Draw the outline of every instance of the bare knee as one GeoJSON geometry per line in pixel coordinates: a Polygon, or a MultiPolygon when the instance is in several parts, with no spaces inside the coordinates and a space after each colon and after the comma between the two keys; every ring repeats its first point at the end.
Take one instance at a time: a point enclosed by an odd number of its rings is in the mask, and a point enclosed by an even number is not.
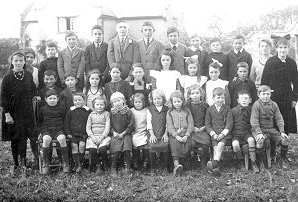
{"type": "Polygon", "coordinates": [[[79,149],[80,153],[84,153],[85,149],[85,142],[80,141],[79,144],[79,149]]]}
{"type": "Polygon", "coordinates": [[[255,141],[253,137],[249,137],[247,140],[249,146],[251,147],[255,147],[255,141]]]}
{"type": "Polygon", "coordinates": [[[73,154],[78,153],[78,147],[79,149],[78,144],[74,143],[71,143],[71,147],[72,151],[73,154]]]}
{"type": "Polygon", "coordinates": [[[50,146],[52,139],[49,135],[44,135],[43,138],[43,147],[46,148],[50,146]]]}
{"type": "Polygon", "coordinates": [[[67,146],[66,142],[66,138],[65,135],[61,135],[63,134],[59,135],[57,138],[57,142],[58,141],[61,147],[66,147],[67,146]]]}
{"type": "Polygon", "coordinates": [[[235,148],[239,148],[240,150],[240,144],[238,140],[234,140],[232,143],[232,147],[235,148]]]}

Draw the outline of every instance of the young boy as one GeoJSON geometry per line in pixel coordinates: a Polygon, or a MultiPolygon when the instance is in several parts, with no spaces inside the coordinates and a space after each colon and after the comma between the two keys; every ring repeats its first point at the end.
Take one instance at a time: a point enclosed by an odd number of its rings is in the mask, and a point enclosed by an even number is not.
{"type": "Polygon", "coordinates": [[[204,51],[201,45],[201,41],[200,37],[196,34],[194,34],[191,38],[191,44],[190,48],[193,52],[193,57],[197,56],[198,62],[201,68],[201,75],[205,75],[204,76],[208,75],[208,67],[207,70],[203,69],[204,65],[205,58],[207,54],[206,55],[206,51],[204,51]]]}
{"type": "Polygon", "coordinates": [[[69,161],[69,151],[67,147],[66,138],[63,129],[64,125],[63,124],[65,112],[62,106],[58,104],[58,93],[53,89],[46,91],[45,99],[47,104],[40,108],[37,122],[39,131],[41,133],[43,141],[43,164],[42,173],[46,175],[49,174],[49,166],[52,153],[50,146],[52,140],[58,140],[63,161],[63,172],[68,173],[70,172],[69,161]]]}
{"type": "Polygon", "coordinates": [[[259,170],[256,164],[255,142],[255,141],[251,133],[250,117],[251,115],[251,106],[248,105],[251,103],[251,100],[249,92],[245,90],[242,90],[238,92],[238,96],[237,103],[238,101],[238,106],[232,109],[233,122],[233,126],[231,134],[232,134],[232,146],[237,158],[240,160],[242,159],[242,155],[241,148],[244,145],[248,144],[249,148],[249,152],[252,164],[253,169],[255,173],[259,173],[259,170]]]}
{"type": "Polygon", "coordinates": [[[243,47],[245,43],[245,39],[244,36],[240,35],[238,35],[234,37],[233,42],[233,50],[232,50],[227,54],[229,62],[228,71],[228,77],[229,81],[231,81],[236,77],[237,73],[237,64],[240,62],[245,62],[247,63],[249,67],[248,69],[248,73],[250,73],[250,71],[252,63],[252,58],[251,54],[246,51],[243,47]]]}
{"type": "Polygon", "coordinates": [[[249,67],[247,63],[245,62],[241,62],[237,64],[237,78],[230,82],[229,83],[228,85],[229,93],[231,97],[231,108],[233,108],[237,106],[238,92],[242,91],[240,90],[245,90],[251,95],[252,103],[253,104],[257,99],[257,92],[256,87],[254,83],[248,76],[249,67]]]}
{"type": "Polygon", "coordinates": [[[221,175],[219,167],[219,160],[221,159],[221,155],[225,144],[227,140],[231,139],[231,135],[230,133],[233,124],[233,120],[231,110],[229,106],[225,105],[225,89],[218,87],[213,90],[213,94],[214,104],[207,109],[206,114],[205,121],[206,131],[210,134],[212,141],[213,151],[214,149],[213,161],[208,161],[207,168],[211,170],[213,175],[217,176],[221,175]]]}
{"type": "Polygon", "coordinates": [[[175,27],[169,27],[167,31],[167,35],[169,42],[169,43],[165,45],[165,49],[168,50],[170,50],[174,52],[174,61],[173,66],[175,70],[179,71],[182,75],[186,75],[188,71],[186,66],[185,64],[184,57],[191,57],[193,54],[193,52],[188,48],[179,42],[179,30],[175,27]]]}
{"type": "Polygon", "coordinates": [[[73,93],[77,92],[81,92],[80,91],[76,86],[77,82],[76,76],[74,73],[70,72],[70,73],[65,74],[64,79],[65,77],[65,82],[66,88],[62,91],[60,93],[59,98],[60,96],[60,101],[63,107],[65,107],[66,112],[70,107],[71,107],[74,105],[73,100],[73,93]]]}
{"type": "Polygon", "coordinates": [[[85,52],[85,59],[86,63],[85,68],[86,76],[89,71],[93,69],[97,69],[104,75],[105,79],[104,83],[109,82],[108,78],[109,76],[108,72],[109,68],[108,65],[107,54],[108,44],[103,41],[103,29],[102,27],[98,25],[94,25],[91,30],[91,32],[93,39],[93,43],[87,46],[85,52]]]}
{"type": "Polygon", "coordinates": [[[65,77],[64,79],[65,74],[67,74],[71,72],[75,73],[75,78],[78,79],[78,88],[83,89],[84,85],[85,60],[84,51],[84,50],[78,47],[77,46],[78,38],[74,31],[70,31],[66,33],[65,40],[67,43],[67,48],[64,49],[60,52],[59,52],[57,64],[58,71],[59,77],[60,79],[62,84],[65,84],[65,77]]]}
{"type": "Polygon", "coordinates": [[[70,109],[66,112],[64,127],[65,125],[65,132],[67,136],[71,140],[72,154],[75,164],[75,169],[76,173],[80,173],[82,169],[81,165],[83,161],[85,150],[87,136],[86,127],[87,122],[89,114],[92,112],[90,108],[86,106],[85,105],[86,101],[86,97],[85,94],[81,93],[74,93],[73,96],[73,100],[74,106],[70,107],[70,109]]]}
{"type": "Polygon", "coordinates": [[[44,85],[43,87],[38,89],[38,94],[40,102],[39,107],[41,107],[45,105],[46,104],[45,97],[47,91],[53,89],[59,94],[61,92],[61,88],[60,88],[56,85],[57,83],[57,75],[56,71],[52,70],[53,69],[49,69],[45,71],[44,72],[43,81],[44,85]]]}
{"type": "MultiPolygon", "coordinates": [[[[39,88],[43,88],[45,86],[44,79],[44,73],[46,70],[50,70],[54,71],[57,76],[56,77],[58,76],[57,62],[58,58],[57,59],[56,55],[58,51],[57,45],[53,42],[49,42],[46,46],[46,50],[47,59],[41,62],[39,67],[38,74],[39,84],[39,88]]],[[[61,82],[59,78],[56,78],[56,86],[60,88],[61,86],[61,82]]]]}
{"type": "MultiPolygon", "coordinates": [[[[281,164],[285,169],[287,165],[282,163],[287,163],[287,159],[286,155],[288,150],[288,136],[284,132],[284,121],[278,106],[275,102],[271,100],[271,88],[265,85],[261,85],[258,89],[258,95],[259,99],[253,104],[252,109],[250,122],[252,127],[252,134],[256,141],[256,148],[261,150],[263,148],[264,140],[268,138],[271,143],[276,143],[281,145],[281,164]]],[[[274,155],[275,151],[273,154],[274,155]]]]}
{"type": "Polygon", "coordinates": [[[150,22],[144,22],[142,26],[142,30],[141,31],[143,35],[143,38],[138,41],[137,42],[136,56],[134,59],[134,64],[137,63],[142,63],[143,67],[144,67],[145,73],[146,78],[149,78],[149,71],[152,70],[158,70],[158,61],[161,54],[164,49],[164,47],[162,43],[154,38],[154,34],[155,30],[153,24],[150,22]]]}
{"type": "Polygon", "coordinates": [[[221,40],[218,38],[214,38],[210,41],[210,45],[211,53],[206,55],[204,63],[203,70],[205,74],[205,76],[208,75],[208,68],[210,63],[217,62],[221,67],[221,73],[219,77],[220,79],[224,80],[228,80],[228,70],[227,72],[228,64],[228,56],[221,52],[221,40]]]}

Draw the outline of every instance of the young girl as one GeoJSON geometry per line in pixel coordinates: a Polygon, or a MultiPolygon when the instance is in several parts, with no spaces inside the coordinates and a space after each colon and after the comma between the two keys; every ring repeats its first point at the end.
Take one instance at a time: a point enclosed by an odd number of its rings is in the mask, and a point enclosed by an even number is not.
{"type": "Polygon", "coordinates": [[[209,105],[210,106],[214,103],[213,96],[213,94],[212,93],[214,88],[220,87],[224,89],[225,89],[225,104],[229,106],[230,106],[230,97],[228,89],[228,84],[229,82],[225,80],[219,79],[220,71],[221,66],[216,62],[214,62],[209,65],[209,74],[210,80],[208,80],[203,86],[204,91],[205,89],[206,95],[206,101],[209,105]]]}
{"type": "Polygon", "coordinates": [[[152,105],[149,106],[147,110],[147,131],[148,129],[150,135],[149,142],[149,152],[151,171],[152,169],[153,172],[156,167],[155,163],[156,159],[156,153],[162,153],[163,158],[165,167],[170,171],[169,160],[170,158],[168,140],[168,135],[166,125],[166,116],[168,109],[168,108],[165,104],[166,100],[165,95],[162,90],[158,89],[152,91],[152,105]]]}
{"type": "Polygon", "coordinates": [[[181,91],[184,94],[185,98],[186,100],[187,98],[187,96],[188,88],[192,85],[197,83],[198,84],[201,86],[207,81],[207,77],[203,76],[201,76],[201,69],[198,63],[198,59],[190,57],[190,58],[187,59],[186,62],[188,65],[188,71],[189,75],[183,75],[178,79],[177,80],[177,89],[181,91]]]}
{"type": "Polygon", "coordinates": [[[206,111],[209,106],[204,100],[205,91],[197,84],[194,84],[189,87],[187,95],[188,95],[188,101],[187,106],[191,112],[194,122],[194,132],[192,136],[192,147],[195,155],[199,154],[198,153],[198,148],[202,148],[203,153],[200,156],[201,161],[202,165],[206,165],[209,159],[210,159],[209,150],[210,145],[211,141],[210,136],[207,132],[205,128],[205,119],[206,111]]]}
{"type": "Polygon", "coordinates": [[[34,62],[36,56],[35,51],[31,48],[26,48],[23,50],[25,57],[26,55],[26,70],[30,72],[32,74],[34,83],[35,83],[36,87],[37,89],[39,85],[38,73],[38,69],[37,68],[33,66],[33,62],[34,62]]]}
{"type": "Polygon", "coordinates": [[[88,72],[86,87],[83,92],[86,94],[87,98],[87,106],[93,110],[94,110],[93,105],[92,103],[94,99],[100,96],[103,96],[104,91],[103,90],[102,77],[100,71],[97,69],[93,69],[88,72]]]}
{"type": "Polygon", "coordinates": [[[175,91],[176,89],[176,83],[177,79],[181,76],[180,72],[176,70],[174,70],[173,63],[174,61],[172,52],[167,50],[164,50],[161,55],[160,59],[159,60],[160,71],[152,70],[150,70],[150,75],[156,79],[156,87],[157,89],[161,89],[165,94],[167,100],[169,100],[171,93],[175,91]]]}
{"type": "Polygon", "coordinates": [[[192,115],[190,111],[184,105],[185,102],[183,94],[179,91],[175,91],[175,92],[171,94],[170,101],[171,99],[172,106],[167,113],[167,126],[168,132],[170,136],[170,146],[172,155],[174,162],[174,169],[173,174],[174,176],[182,171],[182,166],[179,162],[179,158],[187,157],[190,153],[191,149],[191,143],[190,136],[194,129],[194,124],[192,115]]]}
{"type": "Polygon", "coordinates": [[[127,77],[126,81],[127,80],[129,82],[132,89],[132,92],[133,94],[138,93],[142,93],[145,97],[145,106],[148,106],[149,102],[149,95],[152,90],[152,85],[150,81],[151,80],[144,76],[145,74],[144,69],[141,63],[135,63],[133,66],[132,71],[132,75],[127,77]]]}
{"type": "Polygon", "coordinates": [[[81,165],[83,162],[85,152],[86,140],[87,139],[86,126],[89,114],[91,113],[91,109],[89,107],[85,106],[86,98],[85,94],[81,93],[74,93],[73,96],[73,100],[74,106],[70,107],[66,114],[64,123],[65,125],[65,132],[68,138],[70,138],[71,142],[72,154],[75,164],[75,170],[78,174],[82,169],[81,165]]]}
{"type": "Polygon", "coordinates": [[[26,65],[25,66],[26,60],[25,55],[20,51],[15,51],[10,58],[10,68],[4,77],[2,82],[1,89],[1,105],[3,109],[2,113],[2,141],[11,141],[11,148],[14,164],[14,169],[18,168],[19,164],[18,158],[20,155],[21,162],[21,166],[26,166],[26,155],[27,137],[31,136],[34,128],[34,115],[33,111],[32,100],[36,92],[36,87],[33,81],[32,75],[27,71],[25,71],[26,65]]]}
{"type": "Polygon", "coordinates": [[[110,114],[111,124],[111,130],[112,136],[111,140],[110,151],[112,155],[112,171],[111,173],[113,177],[117,176],[116,169],[117,161],[122,152],[124,155],[125,169],[124,173],[128,174],[130,171],[131,158],[132,142],[131,134],[134,126],[134,119],[132,113],[125,103],[126,101],[124,95],[120,92],[116,92],[111,95],[110,103],[112,103],[111,116],[110,114]]]}
{"type": "MultiPolygon", "coordinates": [[[[116,92],[120,92],[125,96],[125,100],[129,100],[132,95],[132,91],[129,82],[122,80],[120,76],[122,71],[122,69],[117,63],[113,65],[115,66],[111,66],[110,73],[111,77],[111,81],[105,84],[105,88],[104,88],[107,101],[110,101],[111,95],[116,92]]],[[[113,103],[109,103],[108,106],[109,110],[111,108],[111,104],[113,103]]]]}
{"type": "Polygon", "coordinates": [[[86,144],[86,148],[89,149],[89,154],[91,159],[90,166],[90,171],[93,172],[96,170],[96,165],[98,164],[99,156],[101,156],[103,165],[102,170],[106,172],[108,164],[107,161],[107,151],[110,144],[111,138],[109,137],[110,127],[110,116],[109,112],[105,111],[107,104],[107,100],[101,96],[96,98],[92,102],[94,110],[89,116],[86,127],[86,131],[88,136],[86,144]]]}
{"type": "Polygon", "coordinates": [[[135,128],[133,132],[132,131],[133,152],[133,164],[134,168],[138,170],[140,167],[141,162],[143,162],[143,168],[145,169],[148,167],[149,163],[149,152],[148,148],[147,127],[147,110],[145,107],[145,97],[143,94],[137,93],[133,95],[132,100],[134,108],[131,109],[135,122],[135,128]],[[142,160],[140,157],[140,152],[142,149],[142,160]]]}

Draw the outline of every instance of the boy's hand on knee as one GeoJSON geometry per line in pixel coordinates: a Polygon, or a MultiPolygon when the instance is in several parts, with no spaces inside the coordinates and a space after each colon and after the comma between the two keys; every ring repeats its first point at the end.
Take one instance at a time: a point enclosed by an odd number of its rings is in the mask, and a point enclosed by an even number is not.
{"type": "Polygon", "coordinates": [[[182,142],[186,142],[188,138],[188,136],[186,134],[183,138],[182,136],[182,142]]]}
{"type": "Polygon", "coordinates": [[[261,133],[257,135],[256,138],[255,138],[257,143],[259,143],[264,139],[265,139],[264,135],[261,133]]]}
{"type": "Polygon", "coordinates": [[[281,133],[281,136],[287,139],[290,137],[286,134],[284,133],[283,133],[281,133]]]}
{"type": "Polygon", "coordinates": [[[200,129],[196,127],[194,127],[194,132],[199,132],[200,129]]]}
{"type": "Polygon", "coordinates": [[[67,138],[71,139],[72,137],[72,135],[67,135],[67,138]]]}
{"type": "Polygon", "coordinates": [[[169,138],[168,139],[168,135],[164,134],[166,135],[163,135],[162,139],[164,142],[168,142],[169,138]]]}
{"type": "Polygon", "coordinates": [[[214,140],[217,140],[218,139],[218,135],[216,133],[213,137],[214,140]]]}
{"type": "Polygon", "coordinates": [[[182,142],[182,137],[181,137],[177,135],[176,137],[175,137],[177,141],[182,142]]]}
{"type": "Polygon", "coordinates": [[[113,132],[113,137],[118,137],[120,135],[116,132],[113,132]]]}

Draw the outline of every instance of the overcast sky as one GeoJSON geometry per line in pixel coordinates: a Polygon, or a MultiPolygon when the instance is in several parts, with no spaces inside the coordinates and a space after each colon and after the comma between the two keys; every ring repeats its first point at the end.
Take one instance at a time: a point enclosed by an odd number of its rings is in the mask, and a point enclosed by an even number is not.
{"type": "MultiPolygon", "coordinates": [[[[298,5],[298,0],[246,0],[244,1],[238,0],[161,0],[103,0],[101,2],[108,4],[112,8],[117,8],[129,10],[133,10],[136,4],[143,6],[143,9],[153,9],[157,5],[165,5],[170,4],[177,15],[182,12],[184,13],[185,27],[189,34],[198,33],[202,35],[206,34],[208,25],[212,22],[215,16],[219,16],[223,19],[222,24],[224,31],[231,31],[240,23],[244,24],[251,23],[258,23],[260,15],[291,5],[298,5]]],[[[1,5],[0,20],[1,31],[0,32],[0,38],[13,37],[19,37],[20,15],[24,9],[30,2],[34,2],[34,0],[0,0],[1,5]]],[[[61,6],[65,7],[74,0],[37,0],[40,1],[46,1],[57,2],[57,6],[61,6]]],[[[99,0],[83,0],[88,1],[101,1],[99,0]]]]}

